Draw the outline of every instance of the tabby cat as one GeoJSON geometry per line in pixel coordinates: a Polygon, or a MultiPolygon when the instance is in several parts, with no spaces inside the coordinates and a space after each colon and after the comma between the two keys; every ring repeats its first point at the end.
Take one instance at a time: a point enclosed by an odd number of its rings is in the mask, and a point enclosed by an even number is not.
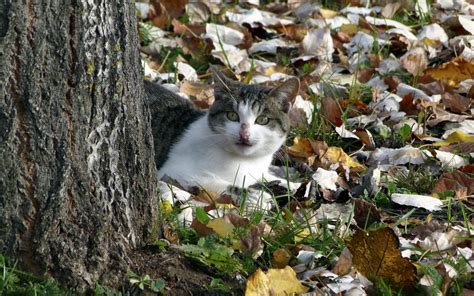
{"type": "Polygon", "coordinates": [[[299,79],[291,78],[274,88],[270,88],[258,85],[246,85],[228,78],[212,67],[214,83],[214,102],[207,112],[200,111],[194,108],[190,102],[160,86],[146,81],[145,88],[148,94],[155,151],[155,160],[159,178],[168,177],[175,180],[185,187],[198,186],[210,191],[221,192],[232,186],[245,188],[263,180],[272,181],[279,178],[269,174],[268,170],[274,154],[285,141],[290,126],[289,111],[299,89],[299,79]]]}

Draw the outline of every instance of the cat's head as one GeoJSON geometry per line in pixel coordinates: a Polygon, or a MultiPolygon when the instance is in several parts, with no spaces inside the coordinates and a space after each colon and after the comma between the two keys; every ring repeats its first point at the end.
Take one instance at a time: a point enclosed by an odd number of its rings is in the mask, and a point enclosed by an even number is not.
{"type": "Polygon", "coordinates": [[[215,100],[209,111],[208,119],[211,130],[216,133],[214,141],[219,146],[229,152],[248,157],[259,157],[275,153],[285,141],[290,125],[289,111],[299,89],[299,79],[291,78],[274,88],[270,88],[258,85],[245,85],[237,81],[229,79],[212,67],[214,82],[214,92],[215,100]]]}

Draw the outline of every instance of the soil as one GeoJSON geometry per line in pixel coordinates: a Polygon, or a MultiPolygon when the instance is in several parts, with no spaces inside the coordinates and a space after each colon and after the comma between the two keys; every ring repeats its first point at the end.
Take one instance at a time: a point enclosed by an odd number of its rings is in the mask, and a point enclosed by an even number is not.
{"type": "MultiPolygon", "coordinates": [[[[213,275],[211,270],[187,257],[178,249],[172,246],[165,250],[158,250],[156,247],[148,246],[142,249],[136,250],[131,256],[131,260],[134,265],[130,267],[132,271],[141,276],[148,274],[153,279],[162,278],[166,281],[165,295],[243,295],[244,283],[240,282],[234,278],[226,278],[221,276],[213,275]],[[218,291],[207,288],[213,278],[221,278],[231,292],[218,291]]],[[[134,291],[136,295],[155,295],[152,291],[134,291]]]]}

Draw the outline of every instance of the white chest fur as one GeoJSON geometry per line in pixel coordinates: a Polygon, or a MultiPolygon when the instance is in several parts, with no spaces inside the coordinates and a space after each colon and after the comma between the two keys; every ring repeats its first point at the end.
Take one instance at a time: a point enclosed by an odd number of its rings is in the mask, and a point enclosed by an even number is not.
{"type": "Polygon", "coordinates": [[[262,156],[245,156],[230,152],[225,149],[226,145],[230,145],[222,135],[217,134],[209,128],[207,115],[202,117],[192,124],[188,130],[183,134],[179,141],[172,146],[167,160],[158,172],[158,178],[162,178],[165,175],[174,179],[184,186],[201,186],[207,190],[219,192],[223,191],[230,185],[241,187],[245,187],[262,180],[262,176],[267,176],[268,168],[272,160],[272,153],[266,154],[262,156]]]}

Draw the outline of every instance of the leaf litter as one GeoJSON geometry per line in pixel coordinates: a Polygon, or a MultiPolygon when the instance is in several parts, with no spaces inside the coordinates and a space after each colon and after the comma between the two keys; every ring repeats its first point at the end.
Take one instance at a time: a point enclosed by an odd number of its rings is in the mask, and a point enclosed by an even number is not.
{"type": "Polygon", "coordinates": [[[206,110],[213,102],[209,64],[228,69],[239,81],[269,85],[295,75],[301,80],[302,87],[291,112],[292,131],[275,164],[283,178],[290,176],[298,188],[287,188],[281,184],[257,185],[233,192],[215,193],[182,187],[171,180],[160,181],[161,208],[163,213],[163,237],[173,244],[181,245],[181,251],[211,270],[241,277],[246,295],[283,295],[294,293],[365,295],[374,291],[410,295],[415,291],[441,295],[473,294],[474,242],[474,115],[474,4],[468,1],[418,1],[398,3],[351,1],[351,5],[316,3],[312,1],[288,1],[284,3],[241,1],[237,4],[204,0],[199,2],[169,1],[136,3],[145,78],[162,84],[190,100],[199,108],[206,110]]]}

